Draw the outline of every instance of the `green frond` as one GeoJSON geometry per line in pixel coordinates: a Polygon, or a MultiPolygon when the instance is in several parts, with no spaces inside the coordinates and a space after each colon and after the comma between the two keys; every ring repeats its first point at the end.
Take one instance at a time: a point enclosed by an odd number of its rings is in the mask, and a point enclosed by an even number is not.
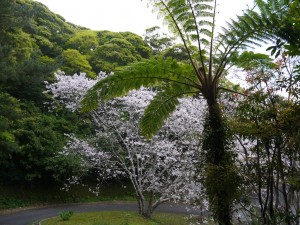
{"type": "Polygon", "coordinates": [[[199,89],[200,87],[194,74],[194,71],[191,65],[183,64],[179,64],[173,59],[169,58],[165,59],[161,58],[154,58],[142,61],[122,68],[114,74],[96,83],[87,93],[81,103],[83,111],[90,111],[96,109],[99,101],[105,102],[106,101],[113,98],[126,95],[131,90],[137,90],[143,87],[157,87],[162,88],[167,83],[174,85],[177,84],[179,90],[182,89],[178,86],[183,86],[186,88],[190,88],[199,89]]]}
{"type": "Polygon", "coordinates": [[[98,93],[96,89],[90,88],[87,93],[84,97],[84,98],[81,102],[81,110],[85,112],[88,112],[97,109],[99,102],[98,93]]]}
{"type": "Polygon", "coordinates": [[[209,41],[206,39],[201,38],[200,41],[203,45],[209,45],[209,41]]]}
{"type": "Polygon", "coordinates": [[[287,5],[287,4],[292,1],[280,0],[270,0],[266,1],[260,0],[255,0],[255,2],[262,13],[266,15],[270,15],[275,14],[283,9],[283,7],[287,5]]]}
{"type": "Polygon", "coordinates": [[[264,14],[270,14],[270,9],[267,4],[265,4],[264,0],[255,0],[256,5],[257,5],[260,10],[261,13],[264,14]]]}
{"type": "Polygon", "coordinates": [[[199,31],[200,34],[203,34],[209,37],[213,36],[212,35],[212,34],[211,30],[209,30],[205,28],[201,28],[199,31]]]}
{"type": "Polygon", "coordinates": [[[212,27],[213,25],[214,24],[210,21],[200,20],[202,21],[198,21],[198,25],[201,27],[205,26],[208,27],[212,27]]]}
{"type": "Polygon", "coordinates": [[[201,12],[204,12],[206,10],[212,11],[213,9],[212,5],[206,4],[202,4],[204,3],[195,5],[195,7],[194,7],[198,14],[197,15],[199,14],[201,17],[201,12]]]}
{"type": "Polygon", "coordinates": [[[202,12],[198,12],[197,16],[206,17],[210,17],[210,18],[214,16],[215,15],[211,12],[203,11],[202,12]]]}
{"type": "Polygon", "coordinates": [[[90,111],[98,107],[98,101],[101,100],[102,102],[117,97],[125,95],[131,90],[139,89],[142,87],[158,86],[162,83],[169,80],[175,72],[179,67],[175,60],[169,58],[165,59],[159,58],[151,59],[136,63],[126,67],[112,75],[98,82],[88,91],[86,95],[82,101],[82,111],[90,111]]]}
{"type": "Polygon", "coordinates": [[[157,94],[146,109],[142,118],[140,122],[140,128],[143,136],[147,138],[151,138],[163,125],[165,121],[175,110],[179,103],[179,98],[185,95],[191,95],[199,92],[198,90],[191,87],[179,85],[181,84],[166,84],[162,91],[157,94]]]}
{"type": "Polygon", "coordinates": [[[140,123],[140,128],[143,136],[147,138],[151,138],[162,126],[164,122],[169,116],[176,108],[176,107],[179,103],[178,98],[169,95],[169,93],[163,92],[159,92],[154,98],[149,105],[145,111],[140,123]]]}
{"type": "Polygon", "coordinates": [[[271,33],[271,24],[268,18],[263,15],[261,15],[256,12],[247,10],[243,15],[239,16],[236,20],[232,20],[227,23],[227,28],[222,28],[223,33],[218,35],[218,47],[224,48],[224,42],[228,51],[234,51],[238,48],[244,48],[250,46],[259,46],[269,40],[273,40],[274,36],[271,33]]]}
{"type": "MultiPolygon", "coordinates": [[[[200,37],[198,36],[195,40],[195,36],[198,31],[202,29],[209,30],[207,27],[213,27],[212,20],[214,16],[212,2],[212,0],[154,0],[150,0],[153,4],[156,11],[161,15],[163,15],[165,23],[167,23],[172,32],[179,34],[182,40],[190,45],[190,41],[205,39],[202,35],[210,37],[207,32],[200,33],[200,37]]],[[[210,41],[206,39],[205,43],[210,43],[210,41]]]]}
{"type": "Polygon", "coordinates": [[[249,22],[247,19],[249,18],[247,17],[238,16],[238,19],[241,26],[243,26],[243,28],[248,29],[252,29],[252,25],[254,24],[250,23],[249,22]]]}

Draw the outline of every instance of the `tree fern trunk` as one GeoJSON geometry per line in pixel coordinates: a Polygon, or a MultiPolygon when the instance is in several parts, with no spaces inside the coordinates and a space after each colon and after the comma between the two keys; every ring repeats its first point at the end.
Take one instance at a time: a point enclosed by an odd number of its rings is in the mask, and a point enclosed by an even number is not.
{"type": "Polygon", "coordinates": [[[208,114],[205,125],[204,130],[203,150],[205,151],[207,163],[206,172],[206,188],[210,203],[210,206],[215,218],[220,225],[231,225],[232,203],[234,199],[238,180],[236,171],[233,163],[232,156],[226,151],[227,145],[227,139],[226,128],[219,105],[216,101],[211,101],[207,100],[208,104],[208,114]]]}

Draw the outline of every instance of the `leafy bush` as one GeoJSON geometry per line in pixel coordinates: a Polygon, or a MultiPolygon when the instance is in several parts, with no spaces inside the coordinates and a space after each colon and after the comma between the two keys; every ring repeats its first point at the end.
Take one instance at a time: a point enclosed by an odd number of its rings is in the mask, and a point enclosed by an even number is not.
{"type": "Polygon", "coordinates": [[[0,209],[5,209],[21,207],[25,206],[27,203],[28,205],[28,203],[13,196],[9,196],[11,197],[0,197],[0,209]]]}
{"type": "Polygon", "coordinates": [[[72,211],[63,211],[59,213],[60,218],[64,221],[66,221],[70,219],[71,217],[72,215],[73,217],[74,212],[72,211]]]}

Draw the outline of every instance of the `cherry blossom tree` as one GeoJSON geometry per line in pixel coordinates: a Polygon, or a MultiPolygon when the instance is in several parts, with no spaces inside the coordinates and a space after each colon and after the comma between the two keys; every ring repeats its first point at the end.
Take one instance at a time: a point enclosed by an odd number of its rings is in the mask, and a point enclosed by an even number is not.
{"type": "MultiPolygon", "coordinates": [[[[196,99],[182,99],[179,107],[169,119],[161,131],[150,140],[143,137],[140,133],[138,122],[145,109],[156,93],[150,89],[143,88],[137,91],[131,91],[127,96],[114,99],[100,105],[97,109],[90,112],[90,116],[96,126],[95,135],[85,140],[80,140],[71,134],[69,144],[65,148],[64,154],[77,153],[82,155],[90,167],[96,168],[100,179],[106,179],[121,176],[129,178],[134,189],[139,207],[139,213],[146,217],[150,217],[155,209],[161,204],[168,201],[181,202],[205,206],[205,199],[199,199],[203,195],[200,182],[201,174],[195,166],[201,164],[198,149],[201,144],[195,141],[202,131],[202,123],[199,119],[205,107],[204,103],[196,99]]],[[[56,83],[47,85],[48,90],[52,92],[53,96],[71,110],[76,111],[80,109],[80,102],[87,90],[100,80],[109,75],[101,72],[96,80],[89,79],[84,74],[67,76],[62,73],[56,73],[56,83]]]]}

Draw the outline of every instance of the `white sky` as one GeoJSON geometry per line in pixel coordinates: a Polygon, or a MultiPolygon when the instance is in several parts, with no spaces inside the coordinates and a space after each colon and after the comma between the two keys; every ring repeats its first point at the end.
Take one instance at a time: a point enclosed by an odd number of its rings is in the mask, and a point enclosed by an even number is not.
{"type": "MultiPolygon", "coordinates": [[[[51,11],[64,17],[69,22],[95,30],[108,30],[117,32],[124,31],[130,31],[142,36],[145,32],[145,29],[155,26],[163,27],[162,21],[157,20],[157,15],[150,10],[152,9],[147,7],[147,0],[69,0],[36,0],[47,6],[51,11]]],[[[218,24],[223,24],[226,18],[233,18],[237,14],[241,14],[243,9],[245,9],[247,4],[252,5],[252,0],[219,0],[218,11],[219,15],[218,24]]]]}

